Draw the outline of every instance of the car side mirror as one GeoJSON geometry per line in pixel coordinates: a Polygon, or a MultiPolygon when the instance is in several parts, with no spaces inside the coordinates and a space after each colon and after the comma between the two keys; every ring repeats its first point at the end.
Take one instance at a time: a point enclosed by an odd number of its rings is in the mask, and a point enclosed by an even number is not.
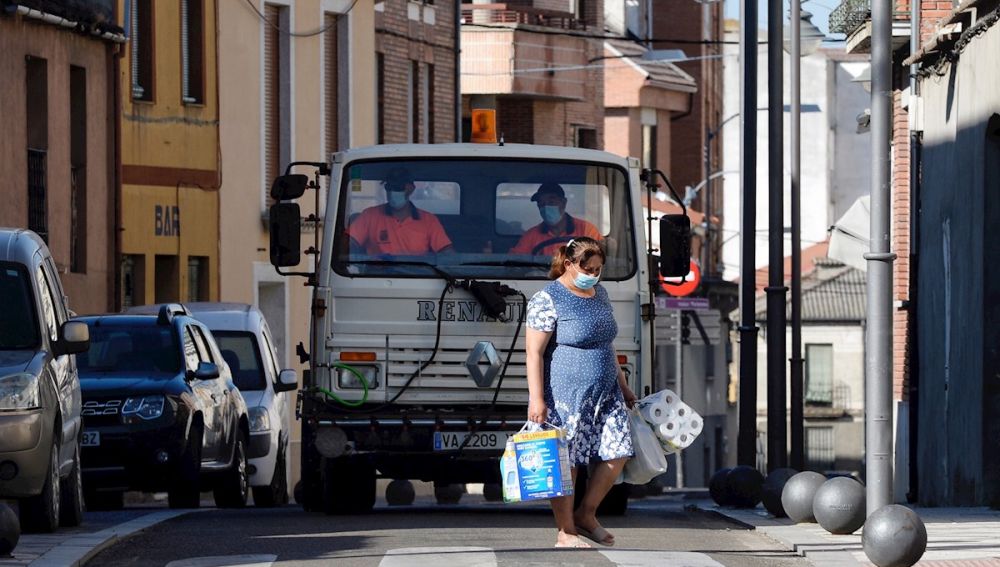
{"type": "Polygon", "coordinates": [[[80,354],[88,351],[90,345],[89,328],[86,323],[79,321],[67,321],[61,326],[59,334],[59,339],[53,347],[56,355],[59,356],[67,354],[80,354]]]}
{"type": "Polygon", "coordinates": [[[295,370],[289,369],[284,369],[279,373],[278,382],[273,386],[276,393],[291,391],[294,391],[298,386],[298,379],[295,370]]]}
{"type": "Polygon", "coordinates": [[[208,362],[200,362],[193,374],[193,378],[200,380],[210,380],[220,378],[220,372],[219,368],[216,364],[208,362]]]}
{"type": "Polygon", "coordinates": [[[299,204],[294,203],[276,203],[269,208],[270,262],[276,267],[286,267],[297,266],[301,259],[301,217],[299,204]]]}
{"type": "Polygon", "coordinates": [[[684,277],[689,273],[691,259],[691,224],[688,216],[681,214],[667,214],[660,217],[660,275],[666,277],[684,277]]]}

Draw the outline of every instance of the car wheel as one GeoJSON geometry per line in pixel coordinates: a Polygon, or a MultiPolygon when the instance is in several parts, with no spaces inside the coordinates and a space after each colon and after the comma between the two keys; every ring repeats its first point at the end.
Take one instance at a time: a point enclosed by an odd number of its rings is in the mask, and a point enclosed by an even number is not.
{"type": "Polygon", "coordinates": [[[275,468],[270,485],[265,486],[253,487],[253,497],[255,506],[260,507],[272,507],[284,505],[288,503],[287,479],[285,453],[286,449],[283,446],[278,452],[275,464],[275,468]]]}
{"type": "Polygon", "coordinates": [[[124,505],[124,491],[101,492],[86,490],[84,492],[84,498],[87,510],[96,511],[115,511],[123,509],[124,505]]]}
{"type": "Polygon", "coordinates": [[[84,498],[83,493],[79,443],[75,442],[75,446],[72,469],[67,478],[62,481],[61,490],[60,523],[61,527],[73,527],[78,526],[83,522],[84,506],[84,498]]]}
{"type": "Polygon", "coordinates": [[[60,483],[58,471],[59,459],[59,445],[54,441],[51,447],[49,469],[40,494],[21,500],[20,504],[21,518],[22,532],[52,532],[58,527],[60,515],[60,483]]]}
{"type": "Polygon", "coordinates": [[[327,514],[363,514],[372,511],[376,497],[376,468],[368,461],[362,458],[339,457],[334,459],[324,459],[323,470],[323,511],[327,514]]]}
{"type": "Polygon", "coordinates": [[[245,438],[242,432],[238,432],[234,449],[233,462],[229,469],[225,472],[214,490],[214,497],[217,506],[223,508],[241,508],[246,506],[247,501],[250,490],[249,483],[249,473],[247,465],[245,438]]]}
{"type": "Polygon", "coordinates": [[[200,504],[200,479],[202,438],[203,434],[200,426],[192,426],[187,446],[178,463],[178,469],[175,474],[168,490],[168,503],[170,508],[198,508],[200,504]]]}

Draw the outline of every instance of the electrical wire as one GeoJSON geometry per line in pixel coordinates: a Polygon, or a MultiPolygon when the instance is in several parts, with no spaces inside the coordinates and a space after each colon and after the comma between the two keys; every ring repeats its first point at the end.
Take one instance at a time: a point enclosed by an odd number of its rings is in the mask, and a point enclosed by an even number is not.
{"type": "MultiPolygon", "coordinates": [[[[311,37],[323,34],[337,24],[336,20],[325,26],[306,32],[297,32],[283,29],[276,23],[269,20],[264,13],[259,10],[253,0],[245,0],[245,3],[256,13],[259,18],[280,33],[285,34],[291,37],[311,37]]],[[[357,4],[359,0],[354,0],[345,12],[337,13],[338,16],[343,16],[349,14],[357,4]]]]}

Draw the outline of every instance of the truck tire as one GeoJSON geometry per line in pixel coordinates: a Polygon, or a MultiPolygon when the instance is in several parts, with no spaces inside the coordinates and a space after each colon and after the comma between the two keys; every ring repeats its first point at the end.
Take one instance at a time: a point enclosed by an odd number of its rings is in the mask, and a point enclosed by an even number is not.
{"type": "Polygon", "coordinates": [[[200,504],[200,482],[202,445],[203,431],[200,425],[196,425],[191,428],[187,446],[179,459],[177,470],[168,489],[168,504],[170,508],[198,508],[200,504]]]}
{"type": "Polygon", "coordinates": [[[51,446],[49,468],[40,494],[20,500],[19,504],[21,528],[24,533],[48,533],[53,531],[59,526],[61,500],[60,491],[60,481],[58,473],[59,451],[58,443],[54,441],[51,446]]]}
{"type": "Polygon", "coordinates": [[[233,458],[230,468],[225,471],[214,490],[214,497],[217,507],[224,508],[242,508],[246,506],[250,490],[245,437],[240,430],[236,437],[233,458]]]}
{"type": "Polygon", "coordinates": [[[76,527],[82,523],[84,512],[84,499],[82,485],[82,478],[79,441],[75,445],[72,469],[66,479],[62,480],[61,491],[60,526],[65,527],[76,527]]]}
{"type": "Polygon", "coordinates": [[[280,446],[275,463],[275,468],[270,485],[264,486],[257,486],[252,488],[254,503],[256,507],[272,507],[284,505],[288,503],[288,497],[286,467],[285,448],[280,446]]]}
{"type": "MultiPolygon", "coordinates": [[[[621,483],[613,486],[598,507],[597,514],[608,516],[621,516],[626,513],[628,506],[630,490],[630,485],[625,483],[621,483]]],[[[574,489],[574,508],[580,505],[587,488],[588,477],[585,467],[581,467],[578,473],[574,489]]]]}
{"type": "Polygon", "coordinates": [[[333,459],[323,459],[322,479],[323,495],[323,511],[329,515],[362,514],[369,513],[375,504],[376,496],[376,480],[375,467],[363,458],[338,457],[333,459]]]}

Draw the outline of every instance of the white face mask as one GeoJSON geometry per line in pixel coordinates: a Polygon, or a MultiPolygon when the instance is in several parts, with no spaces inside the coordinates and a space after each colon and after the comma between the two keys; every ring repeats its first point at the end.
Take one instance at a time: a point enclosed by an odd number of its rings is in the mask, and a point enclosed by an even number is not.
{"type": "Polygon", "coordinates": [[[387,191],[387,201],[390,207],[395,210],[405,207],[409,200],[405,191],[387,191]]]}

